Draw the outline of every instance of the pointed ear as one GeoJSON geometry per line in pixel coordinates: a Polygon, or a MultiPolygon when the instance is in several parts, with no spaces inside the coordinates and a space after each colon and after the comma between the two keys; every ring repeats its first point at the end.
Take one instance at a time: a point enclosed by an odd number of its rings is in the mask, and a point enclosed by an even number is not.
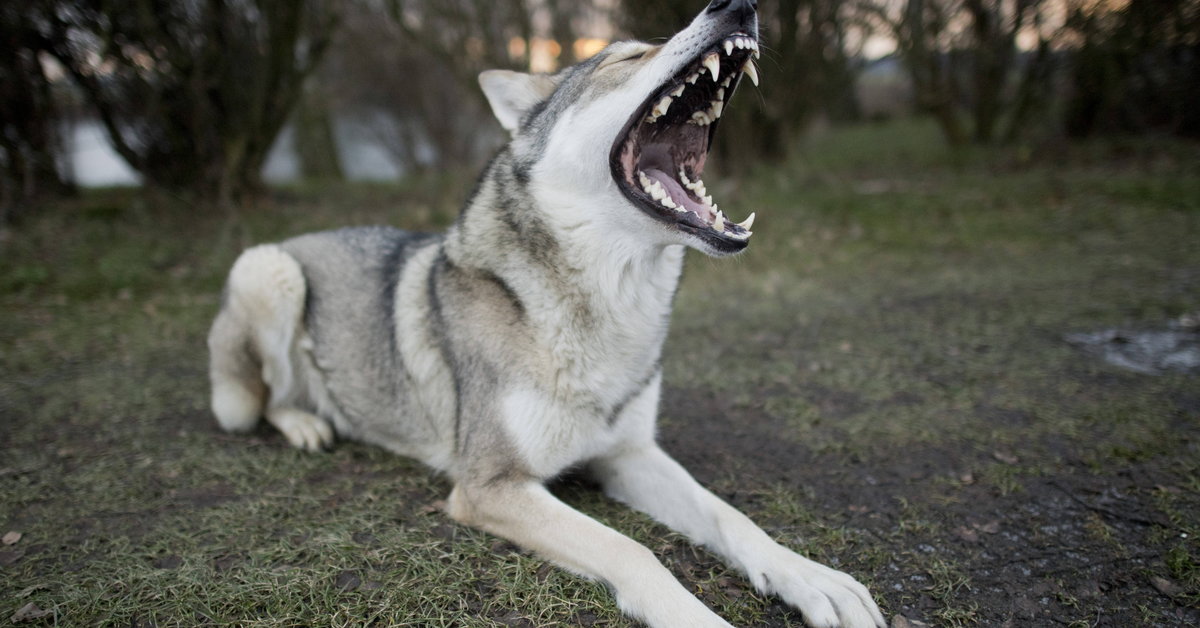
{"type": "Polygon", "coordinates": [[[557,86],[557,81],[551,75],[537,74],[529,74],[505,70],[488,70],[479,74],[479,82],[495,116],[504,128],[511,133],[515,133],[524,114],[536,105],[548,98],[557,86]]]}

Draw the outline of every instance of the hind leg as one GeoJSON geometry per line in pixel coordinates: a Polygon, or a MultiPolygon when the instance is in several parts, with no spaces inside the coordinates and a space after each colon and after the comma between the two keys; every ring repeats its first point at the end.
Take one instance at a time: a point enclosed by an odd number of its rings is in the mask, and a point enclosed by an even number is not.
{"type": "Polygon", "coordinates": [[[305,405],[305,384],[295,363],[302,350],[295,345],[301,336],[306,286],[302,271],[296,260],[274,244],[250,248],[240,256],[230,273],[225,303],[210,333],[209,344],[212,355],[213,411],[222,427],[228,431],[246,431],[253,428],[262,414],[296,447],[312,452],[333,444],[334,434],[329,421],[298,408],[305,405]]]}

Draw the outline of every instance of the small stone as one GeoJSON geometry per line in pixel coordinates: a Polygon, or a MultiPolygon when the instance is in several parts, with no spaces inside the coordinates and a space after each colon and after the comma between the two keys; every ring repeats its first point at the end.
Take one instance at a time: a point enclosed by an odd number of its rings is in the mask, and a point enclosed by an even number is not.
{"type": "Polygon", "coordinates": [[[355,573],[349,570],[340,572],[335,580],[335,587],[340,590],[346,592],[352,591],[358,588],[362,582],[360,577],[355,573]]]}

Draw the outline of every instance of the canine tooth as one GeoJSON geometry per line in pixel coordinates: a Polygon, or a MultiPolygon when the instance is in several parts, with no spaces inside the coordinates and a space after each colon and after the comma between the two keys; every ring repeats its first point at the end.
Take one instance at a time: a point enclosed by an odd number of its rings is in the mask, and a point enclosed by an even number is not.
{"type": "Polygon", "coordinates": [[[742,69],[743,73],[748,76],[755,86],[759,86],[759,79],[756,68],[752,59],[747,59],[742,69]]]}
{"type": "Polygon", "coordinates": [[[717,81],[719,73],[719,57],[717,53],[709,53],[704,59],[702,63],[711,72],[714,82],[717,81]]]}
{"type": "Polygon", "coordinates": [[[725,232],[725,222],[723,214],[719,210],[715,212],[715,216],[714,220],[712,224],[712,228],[719,232],[725,232]]]}
{"type": "MultiPolygon", "coordinates": [[[[731,55],[735,44],[733,40],[726,40],[724,43],[724,48],[727,56],[731,55]]],[[[742,48],[739,44],[738,48],[742,48]]]]}
{"type": "Polygon", "coordinates": [[[673,97],[679,97],[683,93],[685,89],[685,85],[681,84],[674,90],[669,94],[673,97]]]}
{"type": "Polygon", "coordinates": [[[754,222],[757,213],[752,212],[742,223],[738,223],[738,226],[748,231],[749,231],[754,222]]]}

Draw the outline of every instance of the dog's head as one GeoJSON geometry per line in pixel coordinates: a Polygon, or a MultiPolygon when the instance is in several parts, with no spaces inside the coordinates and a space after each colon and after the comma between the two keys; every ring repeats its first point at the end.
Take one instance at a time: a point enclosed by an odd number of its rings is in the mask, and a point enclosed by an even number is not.
{"type": "Polygon", "coordinates": [[[688,26],[662,46],[638,42],[615,42],[588,60],[553,75],[534,75],[505,71],[484,71],[479,80],[497,118],[514,136],[511,146],[520,176],[527,177],[532,193],[548,208],[597,223],[610,234],[689,245],[710,255],[728,255],[746,248],[753,216],[739,225],[724,216],[707,192],[701,176],[721,113],[744,74],[759,82],[753,61],[758,55],[756,0],[713,0],[688,26]]]}

